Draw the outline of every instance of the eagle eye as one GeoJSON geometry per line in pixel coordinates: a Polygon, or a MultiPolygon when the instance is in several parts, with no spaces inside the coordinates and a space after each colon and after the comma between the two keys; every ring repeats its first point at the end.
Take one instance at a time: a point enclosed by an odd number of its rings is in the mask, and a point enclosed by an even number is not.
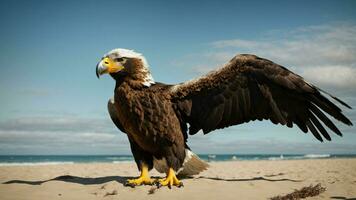
{"type": "Polygon", "coordinates": [[[118,62],[121,62],[125,59],[121,57],[119,58],[114,59],[118,62]]]}

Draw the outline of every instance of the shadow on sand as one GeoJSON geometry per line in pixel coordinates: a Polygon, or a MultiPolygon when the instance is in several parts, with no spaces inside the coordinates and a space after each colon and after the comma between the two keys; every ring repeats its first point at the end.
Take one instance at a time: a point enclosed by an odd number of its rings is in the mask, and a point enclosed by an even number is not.
{"type": "Polygon", "coordinates": [[[100,177],[94,178],[86,177],[82,177],[67,175],[62,175],[64,176],[59,176],[55,178],[47,180],[39,181],[16,180],[13,180],[2,183],[5,184],[23,184],[36,185],[40,185],[47,182],[54,181],[60,181],[72,183],[76,183],[84,185],[101,184],[112,181],[116,181],[122,184],[124,184],[126,180],[133,177],[113,176],[100,177]]]}
{"type": "Polygon", "coordinates": [[[276,182],[283,181],[298,182],[302,182],[302,180],[297,180],[282,178],[284,179],[272,179],[261,177],[246,178],[242,179],[227,179],[215,177],[206,177],[202,176],[198,178],[201,179],[207,179],[221,181],[230,181],[237,182],[254,181],[265,181],[276,182]]]}
{"type": "MultiPolygon", "coordinates": [[[[106,183],[111,181],[115,181],[122,184],[125,184],[126,180],[134,177],[116,176],[110,176],[93,178],[87,177],[82,177],[67,175],[62,175],[64,176],[59,176],[55,178],[47,180],[39,181],[16,180],[13,180],[2,183],[5,184],[23,184],[36,185],[40,185],[47,182],[54,181],[61,181],[71,183],[75,183],[85,185],[101,184],[106,183]]],[[[200,176],[202,177],[198,177],[198,179],[207,179],[219,181],[234,181],[238,182],[253,181],[260,181],[258,180],[275,182],[278,181],[285,181],[300,182],[300,180],[282,179],[270,179],[262,177],[257,177],[245,179],[226,179],[214,177],[206,177],[200,176]]],[[[182,179],[193,179],[190,177],[186,177],[182,179]]],[[[159,178],[157,177],[152,177],[155,178],[159,178]]]]}
{"type": "Polygon", "coordinates": [[[356,200],[356,198],[348,198],[341,196],[332,196],[331,199],[335,199],[346,200],[356,200]]]}

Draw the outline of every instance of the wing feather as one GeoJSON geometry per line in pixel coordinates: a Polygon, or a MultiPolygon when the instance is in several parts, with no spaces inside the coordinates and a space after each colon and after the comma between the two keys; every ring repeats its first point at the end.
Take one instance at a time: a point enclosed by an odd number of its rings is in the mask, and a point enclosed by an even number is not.
{"type": "Polygon", "coordinates": [[[108,111],[113,122],[116,126],[121,132],[126,133],[124,128],[120,122],[117,116],[118,116],[118,114],[116,108],[114,104],[114,100],[113,98],[109,100],[108,103],[107,108],[108,106],[108,111]]]}
{"type": "Polygon", "coordinates": [[[307,122],[306,120],[306,125],[309,129],[316,139],[317,139],[321,142],[323,142],[323,139],[322,138],[313,124],[309,119],[307,122]]]}
{"type": "Polygon", "coordinates": [[[201,130],[205,133],[218,129],[255,120],[261,120],[266,119],[275,124],[285,125],[292,128],[295,123],[305,134],[309,130],[319,141],[323,141],[322,135],[327,141],[332,139],[324,127],[324,125],[341,137],[342,134],[332,121],[323,112],[347,125],[352,125],[351,121],[343,114],[341,109],[324,96],[321,92],[328,95],[333,99],[345,106],[351,108],[347,104],[335,97],[304,81],[302,77],[271,61],[252,55],[237,55],[222,68],[196,80],[173,86],[170,91],[173,103],[177,103],[176,110],[179,114],[181,122],[190,124],[189,133],[194,134],[201,130]]]}
{"type": "Polygon", "coordinates": [[[310,115],[309,116],[312,122],[317,128],[319,131],[323,136],[323,137],[329,141],[331,141],[331,137],[330,136],[322,125],[316,117],[310,112],[310,115]]]}

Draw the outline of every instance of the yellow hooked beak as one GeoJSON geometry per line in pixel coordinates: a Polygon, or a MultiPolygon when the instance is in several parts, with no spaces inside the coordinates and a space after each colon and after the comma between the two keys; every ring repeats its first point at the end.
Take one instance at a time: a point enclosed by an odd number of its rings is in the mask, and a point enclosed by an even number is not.
{"type": "Polygon", "coordinates": [[[124,69],[125,68],[121,65],[115,62],[110,58],[109,57],[105,57],[97,64],[96,69],[96,74],[98,78],[102,75],[106,73],[115,73],[120,71],[124,69]]]}

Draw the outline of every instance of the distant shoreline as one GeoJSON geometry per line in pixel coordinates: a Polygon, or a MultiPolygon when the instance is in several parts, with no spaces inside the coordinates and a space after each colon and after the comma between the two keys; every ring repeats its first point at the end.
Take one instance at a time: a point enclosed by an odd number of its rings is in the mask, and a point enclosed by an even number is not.
{"type": "MultiPolygon", "coordinates": [[[[0,166],[14,166],[23,165],[27,166],[36,165],[49,165],[66,164],[89,163],[122,163],[133,162],[134,158],[130,155],[0,155],[0,166]]],[[[324,159],[353,158],[356,158],[356,154],[290,154],[200,154],[199,156],[204,160],[210,162],[242,161],[256,161],[263,160],[267,161],[290,160],[301,160],[324,159]]]]}

